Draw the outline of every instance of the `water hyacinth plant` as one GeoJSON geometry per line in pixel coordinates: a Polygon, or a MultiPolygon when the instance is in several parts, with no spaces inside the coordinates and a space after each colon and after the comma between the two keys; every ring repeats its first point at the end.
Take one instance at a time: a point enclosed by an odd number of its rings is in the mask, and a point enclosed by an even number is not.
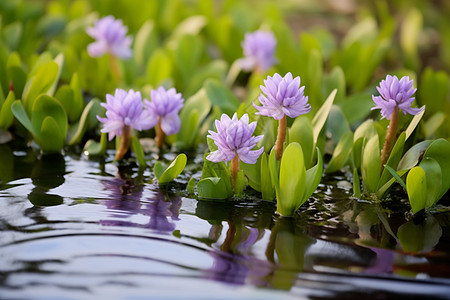
{"type": "Polygon", "coordinates": [[[117,88],[114,95],[106,94],[106,103],[101,104],[106,110],[106,117],[101,117],[97,116],[98,120],[104,124],[101,131],[108,134],[110,142],[116,136],[121,138],[119,147],[117,150],[115,158],[117,160],[121,160],[128,150],[131,144],[132,134],[132,129],[141,130],[148,129],[152,127],[154,119],[150,118],[149,112],[143,109],[143,104],[140,91],[131,90],[127,91],[117,88]]]}
{"type": "Polygon", "coordinates": [[[164,136],[179,133],[181,123],[179,113],[184,104],[184,100],[181,94],[176,92],[175,88],[171,88],[166,91],[163,86],[151,91],[151,101],[144,99],[145,107],[148,113],[148,120],[151,124],[149,128],[151,128],[157,125],[156,142],[157,147],[160,148],[164,145],[164,136]]]}
{"type": "Polygon", "coordinates": [[[300,87],[300,77],[298,76],[294,78],[290,72],[283,77],[282,77],[277,73],[272,77],[268,76],[261,88],[262,93],[260,94],[259,99],[262,106],[259,106],[253,103],[254,107],[258,110],[257,114],[274,118],[275,120],[279,120],[278,133],[275,147],[276,155],[276,159],[280,161],[283,150],[283,146],[286,136],[287,120],[286,116],[294,118],[307,113],[312,109],[308,102],[308,96],[304,96],[304,86],[300,87]]]}

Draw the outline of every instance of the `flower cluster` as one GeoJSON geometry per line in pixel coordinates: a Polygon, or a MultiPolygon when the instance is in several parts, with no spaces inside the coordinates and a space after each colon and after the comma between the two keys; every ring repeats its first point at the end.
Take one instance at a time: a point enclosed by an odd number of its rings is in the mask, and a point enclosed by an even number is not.
{"type": "Polygon", "coordinates": [[[402,110],[404,114],[408,113],[412,115],[415,115],[422,111],[425,107],[417,108],[412,108],[411,105],[415,98],[413,95],[417,89],[413,87],[413,80],[410,80],[408,76],[403,76],[400,80],[395,76],[387,75],[386,79],[381,81],[380,85],[377,89],[381,96],[371,96],[376,106],[371,109],[380,109],[382,117],[390,120],[393,112],[396,107],[402,110]]]}
{"type": "Polygon", "coordinates": [[[289,72],[283,78],[277,73],[272,77],[268,76],[266,80],[264,80],[264,85],[259,86],[264,94],[260,94],[259,100],[263,106],[252,105],[258,110],[257,114],[272,117],[277,120],[281,119],[286,115],[292,118],[294,118],[300,115],[308,113],[311,109],[307,96],[304,96],[304,91],[305,87],[300,87],[300,77],[293,78],[292,74],[289,72]]]}
{"type": "Polygon", "coordinates": [[[118,19],[117,20],[112,16],[108,16],[96,21],[94,27],[90,27],[86,30],[89,35],[96,40],[96,41],[88,45],[88,52],[91,57],[99,57],[106,53],[109,53],[126,60],[132,56],[132,52],[130,48],[132,42],[132,38],[126,35],[127,31],[127,27],[123,26],[122,20],[118,19]]]}
{"type": "Polygon", "coordinates": [[[242,69],[246,71],[257,70],[261,72],[265,72],[266,71],[275,64],[276,60],[274,56],[277,42],[272,32],[258,30],[252,33],[247,33],[243,42],[242,41],[242,45],[245,57],[240,60],[240,64],[242,69]]]}
{"type": "Polygon", "coordinates": [[[250,164],[255,164],[258,158],[264,150],[264,147],[257,150],[252,150],[262,138],[262,135],[254,137],[252,136],[256,126],[256,122],[249,123],[249,118],[247,114],[245,114],[238,120],[236,112],[231,119],[228,115],[222,114],[221,119],[215,121],[217,132],[209,130],[209,138],[213,139],[218,149],[207,156],[207,159],[213,162],[230,161],[235,158],[236,154],[243,162],[250,164]]]}

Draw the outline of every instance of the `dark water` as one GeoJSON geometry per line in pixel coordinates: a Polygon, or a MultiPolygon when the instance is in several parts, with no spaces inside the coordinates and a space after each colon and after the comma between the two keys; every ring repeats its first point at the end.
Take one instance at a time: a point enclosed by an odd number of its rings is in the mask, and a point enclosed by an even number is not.
{"type": "Polygon", "coordinates": [[[250,196],[244,200],[229,202],[196,201],[184,189],[187,175],[164,190],[149,182],[151,175],[149,171],[142,173],[130,167],[119,170],[115,164],[97,162],[76,155],[38,157],[32,152],[12,151],[5,146],[0,146],[0,299],[7,299],[221,299],[375,299],[450,298],[450,215],[444,205],[438,206],[433,213],[407,221],[405,215],[408,207],[398,199],[379,204],[353,199],[346,177],[328,177],[295,218],[276,218],[274,204],[250,196]]]}

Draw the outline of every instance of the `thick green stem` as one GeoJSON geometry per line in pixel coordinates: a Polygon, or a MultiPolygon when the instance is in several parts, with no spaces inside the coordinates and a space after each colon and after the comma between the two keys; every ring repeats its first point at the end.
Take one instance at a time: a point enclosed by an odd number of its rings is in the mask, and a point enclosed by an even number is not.
{"type": "Polygon", "coordinates": [[[231,175],[233,190],[235,190],[236,186],[237,175],[239,170],[239,157],[237,153],[236,153],[234,158],[232,159],[231,164],[231,175]]]}
{"type": "Polygon", "coordinates": [[[390,155],[391,150],[393,145],[395,142],[399,116],[399,108],[396,106],[394,109],[393,113],[392,113],[389,125],[381,155],[381,161],[382,167],[385,165],[390,155]]]}
{"type": "Polygon", "coordinates": [[[132,127],[125,125],[123,129],[123,133],[122,134],[120,143],[119,148],[118,148],[116,153],[115,160],[118,161],[122,159],[127,152],[130,146],[131,142],[131,128],[132,127]]]}
{"type": "Polygon", "coordinates": [[[279,120],[279,122],[278,133],[276,142],[275,147],[276,160],[280,161],[282,156],[283,150],[283,145],[286,138],[286,135],[287,119],[285,114],[282,119],[279,120]]]}
{"type": "Polygon", "coordinates": [[[164,143],[165,135],[162,129],[161,124],[161,119],[162,118],[158,117],[158,122],[156,136],[155,140],[156,142],[156,146],[161,149],[164,143]]]}

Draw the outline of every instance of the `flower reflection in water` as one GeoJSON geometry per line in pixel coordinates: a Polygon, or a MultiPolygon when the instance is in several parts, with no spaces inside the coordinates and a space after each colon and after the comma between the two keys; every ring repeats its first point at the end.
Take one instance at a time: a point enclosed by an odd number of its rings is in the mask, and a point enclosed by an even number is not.
{"type": "Polygon", "coordinates": [[[159,232],[171,232],[176,229],[175,221],[179,220],[179,211],[181,204],[181,197],[168,195],[159,190],[154,192],[150,198],[143,198],[144,185],[135,183],[133,179],[114,178],[103,182],[105,188],[111,192],[111,198],[103,201],[110,213],[110,217],[99,222],[104,225],[114,226],[137,227],[152,229],[159,232]],[[144,222],[140,221],[142,216],[150,217],[148,222],[144,222]]]}

